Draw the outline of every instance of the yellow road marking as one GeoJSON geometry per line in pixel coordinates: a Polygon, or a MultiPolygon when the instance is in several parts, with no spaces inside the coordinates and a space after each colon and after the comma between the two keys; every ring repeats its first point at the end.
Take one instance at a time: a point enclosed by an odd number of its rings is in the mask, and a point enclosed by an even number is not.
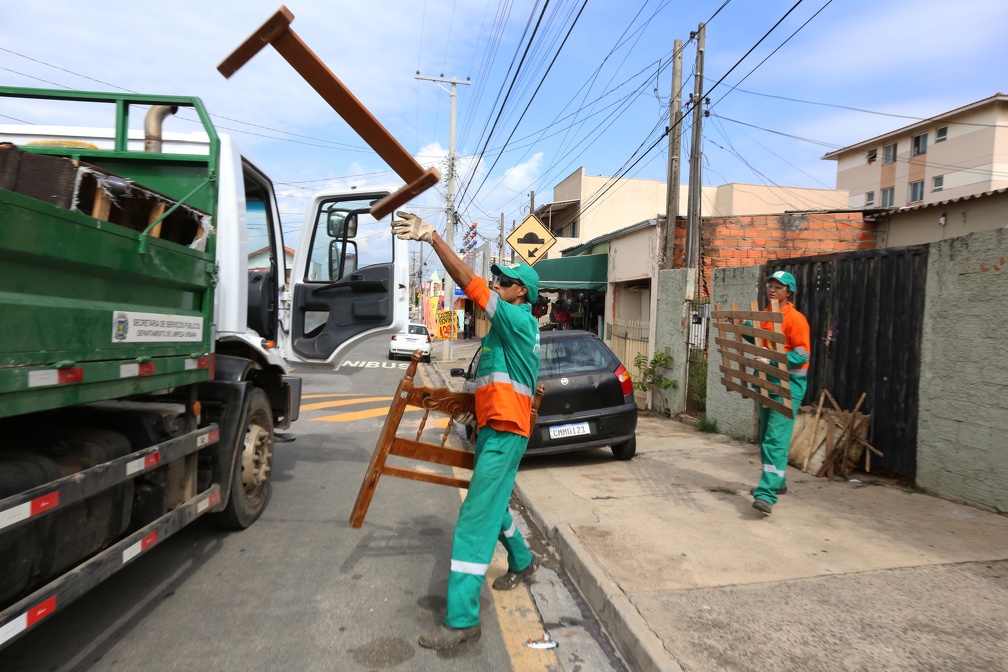
{"type": "Polygon", "coordinates": [[[321,409],[378,401],[390,401],[392,397],[385,396],[383,397],[362,397],[351,399],[345,399],[333,401],[321,402],[301,406],[302,411],[318,410],[321,409]]]}
{"type": "Polygon", "coordinates": [[[360,411],[344,413],[315,418],[311,418],[310,421],[347,422],[378,417],[382,417],[388,414],[389,407],[385,406],[380,408],[374,408],[360,411]]]}
{"type": "Polygon", "coordinates": [[[362,395],[348,393],[334,393],[332,394],[308,394],[302,395],[302,399],[328,398],[333,397],[360,396],[362,395]]]}

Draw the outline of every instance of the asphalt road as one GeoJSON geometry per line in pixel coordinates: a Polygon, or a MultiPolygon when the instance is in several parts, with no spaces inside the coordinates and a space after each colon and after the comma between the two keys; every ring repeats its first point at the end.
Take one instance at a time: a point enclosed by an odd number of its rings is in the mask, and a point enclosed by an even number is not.
{"type": "MultiPolygon", "coordinates": [[[[304,379],[301,417],[291,430],[297,441],[276,444],[272,500],[259,522],[241,533],[221,533],[200,521],[165,541],[136,562],[0,653],[0,669],[6,672],[48,670],[60,672],[205,669],[226,670],[457,670],[576,669],[556,662],[557,657],[522,646],[543,627],[527,589],[494,595],[485,587],[482,602],[482,640],[445,655],[419,648],[416,637],[443,618],[452,532],[460,501],[459,490],[387,477],[381,480],[362,529],[351,529],[347,522],[391,398],[408,362],[389,362],[384,339],[360,345],[337,372],[298,371],[304,379]]],[[[563,592],[563,578],[551,573],[560,590],[545,597],[555,603],[563,592]]],[[[422,412],[410,412],[402,425],[418,426],[422,412]]],[[[586,634],[598,628],[585,622],[586,634]]]]}

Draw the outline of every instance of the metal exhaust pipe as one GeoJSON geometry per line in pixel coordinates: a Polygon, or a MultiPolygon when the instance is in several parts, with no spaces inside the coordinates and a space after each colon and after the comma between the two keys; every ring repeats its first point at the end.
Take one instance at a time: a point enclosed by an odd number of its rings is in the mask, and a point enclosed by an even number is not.
{"type": "Polygon", "coordinates": [[[178,106],[157,105],[153,105],[145,116],[144,129],[145,133],[144,146],[144,151],[151,153],[162,153],[162,127],[164,119],[170,114],[176,114],[178,110],[178,106]]]}

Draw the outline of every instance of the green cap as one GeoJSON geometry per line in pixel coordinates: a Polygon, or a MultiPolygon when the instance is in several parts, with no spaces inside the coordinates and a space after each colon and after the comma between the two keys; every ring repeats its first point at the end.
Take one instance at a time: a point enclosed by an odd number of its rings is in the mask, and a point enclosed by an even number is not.
{"type": "Polygon", "coordinates": [[[503,266],[496,264],[491,265],[491,272],[495,275],[505,275],[519,281],[527,288],[528,294],[528,300],[533,303],[537,300],[538,296],[539,278],[538,274],[530,265],[519,263],[508,266],[503,266]]]}
{"type": "Polygon", "coordinates": [[[771,275],[769,279],[775,280],[786,286],[792,294],[796,291],[796,281],[793,275],[789,272],[781,270],[778,270],[771,275]]]}

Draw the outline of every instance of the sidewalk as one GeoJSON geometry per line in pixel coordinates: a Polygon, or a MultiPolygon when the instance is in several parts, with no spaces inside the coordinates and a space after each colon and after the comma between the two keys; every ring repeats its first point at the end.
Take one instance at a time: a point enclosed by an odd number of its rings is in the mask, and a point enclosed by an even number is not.
{"type": "MultiPolygon", "coordinates": [[[[758,448],[715,434],[704,434],[667,418],[642,413],[637,430],[637,457],[627,462],[614,461],[607,450],[526,460],[520,469],[515,488],[543,532],[552,540],[564,566],[633,670],[1008,670],[1008,518],[894,486],[885,480],[858,473],[852,482],[832,482],[789,468],[788,489],[768,518],[752,509],[748,489],[757,482],[760,468],[758,448]]],[[[452,362],[441,362],[437,348],[433,365],[448,386],[458,390],[460,379],[448,377],[450,367],[466,367],[479,341],[455,343],[452,362]]]]}

